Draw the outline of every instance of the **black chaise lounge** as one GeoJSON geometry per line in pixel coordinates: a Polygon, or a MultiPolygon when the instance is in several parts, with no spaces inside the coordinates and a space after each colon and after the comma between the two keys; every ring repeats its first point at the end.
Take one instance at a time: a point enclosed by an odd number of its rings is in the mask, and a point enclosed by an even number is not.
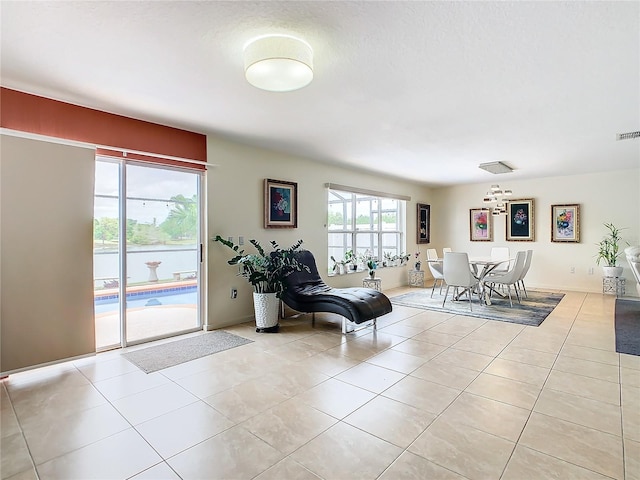
{"type": "Polygon", "coordinates": [[[355,329],[348,327],[347,321],[357,324],[372,321],[374,328],[376,327],[376,318],[392,312],[392,306],[388,298],[383,293],[373,289],[356,287],[348,288],[333,288],[324,283],[318,272],[315,260],[312,253],[308,251],[302,251],[297,254],[298,261],[308,267],[310,271],[295,271],[286,278],[286,288],[282,296],[282,301],[287,305],[298,312],[307,313],[324,312],[335,313],[343,317],[342,326],[342,332],[347,333],[355,329]]]}

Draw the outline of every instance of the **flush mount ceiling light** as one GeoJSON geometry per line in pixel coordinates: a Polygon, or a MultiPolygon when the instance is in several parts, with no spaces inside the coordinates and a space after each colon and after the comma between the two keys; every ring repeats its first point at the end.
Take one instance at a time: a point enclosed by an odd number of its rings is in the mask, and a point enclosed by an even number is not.
{"type": "Polygon", "coordinates": [[[513,169],[507,165],[501,162],[492,162],[490,163],[484,163],[479,165],[479,169],[480,168],[489,172],[495,174],[509,173],[513,171],[513,169]]]}
{"type": "Polygon", "coordinates": [[[246,79],[251,85],[264,90],[278,92],[285,92],[299,89],[309,84],[313,78],[312,58],[314,54],[309,44],[302,40],[288,35],[270,35],[257,38],[249,42],[244,49],[244,62],[246,79]]]}

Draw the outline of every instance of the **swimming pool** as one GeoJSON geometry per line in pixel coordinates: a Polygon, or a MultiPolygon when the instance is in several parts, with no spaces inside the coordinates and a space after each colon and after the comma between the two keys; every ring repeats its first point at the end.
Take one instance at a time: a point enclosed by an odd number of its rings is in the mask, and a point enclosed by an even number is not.
{"type": "MultiPolygon", "coordinates": [[[[126,295],[127,299],[127,308],[151,307],[165,305],[197,305],[197,285],[189,285],[191,286],[177,287],[137,292],[131,292],[126,295]]],[[[115,294],[95,298],[94,302],[96,314],[101,313],[116,312],[119,307],[119,295],[115,294]]]]}

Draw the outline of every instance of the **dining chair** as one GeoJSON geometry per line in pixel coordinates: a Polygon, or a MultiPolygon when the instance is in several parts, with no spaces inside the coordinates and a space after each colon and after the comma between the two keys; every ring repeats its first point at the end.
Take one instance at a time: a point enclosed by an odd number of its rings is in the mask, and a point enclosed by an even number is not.
{"type": "Polygon", "coordinates": [[[506,273],[509,269],[509,264],[510,254],[509,247],[492,247],[490,255],[492,261],[504,261],[504,263],[498,265],[492,270],[491,274],[499,274],[506,273]]]}
{"type": "Polygon", "coordinates": [[[639,297],[640,295],[640,245],[638,246],[630,246],[624,249],[624,253],[629,264],[631,268],[631,271],[637,283],[636,287],[639,297]]]}
{"type": "Polygon", "coordinates": [[[459,297],[458,288],[463,287],[468,295],[470,308],[472,312],[472,303],[471,294],[478,285],[478,280],[471,270],[469,262],[468,254],[463,252],[448,252],[444,254],[443,268],[444,280],[447,285],[443,306],[444,307],[450,287],[454,287],[453,298],[459,297]]]}
{"type": "Polygon", "coordinates": [[[524,293],[527,298],[528,296],[524,282],[524,278],[526,275],[530,267],[533,253],[533,250],[527,250],[526,254],[527,253],[524,266],[519,279],[516,285],[517,290],[521,287],[524,293]]]}
{"type": "Polygon", "coordinates": [[[506,286],[509,296],[510,306],[513,307],[511,291],[511,287],[513,285],[519,304],[521,300],[516,284],[519,282],[524,267],[527,254],[525,250],[517,252],[515,261],[513,267],[505,273],[501,275],[495,275],[491,276],[490,281],[493,290],[495,285],[499,285],[506,286]]]}
{"type": "Polygon", "coordinates": [[[444,256],[445,253],[452,252],[452,249],[447,247],[445,248],[443,248],[443,258],[444,256]]]}
{"type": "Polygon", "coordinates": [[[442,292],[442,288],[444,283],[443,266],[442,261],[438,261],[438,258],[436,249],[427,249],[426,254],[428,262],[429,269],[434,279],[434,281],[431,294],[431,298],[439,280],[440,283],[440,295],[442,292]]]}

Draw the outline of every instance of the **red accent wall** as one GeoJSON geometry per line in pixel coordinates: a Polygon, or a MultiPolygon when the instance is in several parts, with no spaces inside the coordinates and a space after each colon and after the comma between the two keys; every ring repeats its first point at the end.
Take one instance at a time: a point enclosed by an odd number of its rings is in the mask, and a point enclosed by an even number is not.
{"type": "Polygon", "coordinates": [[[206,162],[206,136],[201,134],[100,111],[9,89],[0,86],[0,126],[8,129],[99,145],[144,152],[206,162]]]}

